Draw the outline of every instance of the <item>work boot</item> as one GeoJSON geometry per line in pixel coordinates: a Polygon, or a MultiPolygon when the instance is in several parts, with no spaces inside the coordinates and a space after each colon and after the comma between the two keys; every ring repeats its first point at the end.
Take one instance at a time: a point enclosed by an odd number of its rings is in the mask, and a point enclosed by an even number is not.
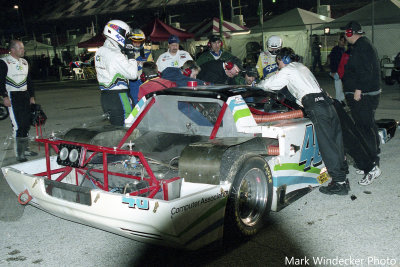
{"type": "Polygon", "coordinates": [[[28,161],[27,160],[25,156],[25,152],[27,145],[27,137],[16,137],[15,141],[16,143],[16,157],[17,161],[22,162],[28,161]]]}
{"type": "Polygon", "coordinates": [[[27,139],[27,144],[26,149],[24,153],[24,155],[29,157],[33,157],[38,155],[38,153],[31,150],[30,151],[29,144],[29,139],[27,139]]]}
{"type": "Polygon", "coordinates": [[[330,195],[336,194],[339,195],[347,195],[350,188],[350,187],[346,180],[344,183],[332,182],[327,185],[329,186],[324,187],[320,187],[319,190],[322,193],[330,195]]]}

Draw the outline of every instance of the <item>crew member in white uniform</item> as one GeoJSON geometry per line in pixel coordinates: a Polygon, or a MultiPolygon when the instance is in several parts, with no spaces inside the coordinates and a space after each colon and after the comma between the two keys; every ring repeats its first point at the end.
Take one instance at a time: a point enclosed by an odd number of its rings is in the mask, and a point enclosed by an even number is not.
{"type": "Polygon", "coordinates": [[[168,51],[164,53],[159,56],[156,63],[158,68],[158,71],[161,72],[166,68],[168,67],[172,67],[181,68],[185,62],[189,60],[193,60],[189,53],[183,50],[179,50],[179,45],[180,41],[178,37],[174,35],[171,35],[168,40],[169,45],[168,46],[168,51]]]}
{"type": "Polygon", "coordinates": [[[30,104],[34,104],[35,102],[33,85],[30,78],[29,71],[28,62],[23,58],[24,54],[24,46],[22,42],[18,40],[11,40],[9,46],[10,54],[0,59],[0,94],[3,98],[4,105],[8,108],[15,138],[15,147],[16,157],[19,162],[27,161],[26,156],[33,156],[38,153],[28,151],[28,134],[30,129],[31,119],[30,104]]]}
{"type": "Polygon", "coordinates": [[[132,110],[132,102],[129,96],[129,87],[128,89],[129,80],[133,80],[137,79],[138,67],[137,62],[134,57],[134,51],[132,46],[126,46],[131,30],[129,26],[125,22],[118,20],[110,20],[105,27],[103,33],[106,37],[104,44],[95,54],[95,65],[97,74],[97,78],[101,91],[101,103],[103,111],[109,115],[110,123],[117,126],[124,126],[124,120],[128,117],[132,110]]]}
{"type": "Polygon", "coordinates": [[[320,152],[328,172],[332,178],[332,182],[327,187],[320,187],[320,191],[325,194],[330,194],[347,195],[349,188],[348,181],[346,178],[346,174],[348,167],[345,160],[342,132],[339,119],[333,105],[333,101],[320,87],[314,76],[308,68],[302,64],[294,61],[296,56],[291,48],[282,48],[277,54],[276,59],[280,70],[274,75],[260,82],[258,86],[265,89],[278,90],[286,86],[291,94],[295,97],[298,103],[304,107],[304,111],[312,122],[313,122],[320,152]]]}

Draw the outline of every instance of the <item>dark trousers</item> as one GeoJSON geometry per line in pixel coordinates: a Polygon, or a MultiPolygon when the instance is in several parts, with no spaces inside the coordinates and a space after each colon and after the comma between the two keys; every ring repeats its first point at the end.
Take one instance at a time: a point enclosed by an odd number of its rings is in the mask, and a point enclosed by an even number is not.
{"type": "Polygon", "coordinates": [[[314,72],[317,66],[318,66],[318,67],[322,72],[323,70],[323,69],[321,61],[321,56],[315,55],[314,57],[313,55],[312,71],[314,72]]]}
{"type": "Polygon", "coordinates": [[[124,126],[124,122],[131,112],[132,111],[131,100],[128,95],[128,90],[101,90],[101,103],[103,112],[108,114],[110,122],[113,125],[120,126],[124,126]]]}
{"type": "Polygon", "coordinates": [[[321,155],[329,174],[332,178],[332,182],[341,182],[345,181],[348,167],[345,160],[341,126],[338,116],[332,104],[332,100],[326,97],[325,93],[318,93],[316,94],[309,94],[303,97],[302,102],[305,111],[307,115],[313,123],[321,155]]]}
{"type": "Polygon", "coordinates": [[[367,95],[362,95],[361,100],[355,102],[353,94],[346,94],[346,99],[347,103],[350,108],[352,117],[355,123],[355,126],[360,132],[363,136],[368,146],[371,153],[371,161],[375,162],[375,164],[379,165],[379,158],[378,154],[380,153],[380,140],[377,126],[375,122],[375,112],[377,108],[379,103],[380,95],[371,96],[367,95]]]}
{"type": "Polygon", "coordinates": [[[13,129],[15,133],[15,137],[27,137],[30,129],[31,120],[30,103],[30,97],[28,91],[19,92],[18,90],[14,92],[10,92],[10,96],[11,106],[9,109],[11,122],[12,122],[13,129]]]}
{"type": "Polygon", "coordinates": [[[338,100],[334,99],[334,106],[339,118],[341,124],[345,153],[349,155],[353,158],[355,163],[358,168],[362,170],[366,173],[370,172],[374,166],[373,156],[366,141],[365,141],[364,137],[358,129],[350,116],[344,109],[342,104],[338,100]]]}

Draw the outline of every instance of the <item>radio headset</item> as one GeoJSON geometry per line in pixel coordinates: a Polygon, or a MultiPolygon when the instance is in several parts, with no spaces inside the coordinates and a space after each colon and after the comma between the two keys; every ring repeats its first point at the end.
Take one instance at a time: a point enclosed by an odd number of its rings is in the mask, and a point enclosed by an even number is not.
{"type": "Polygon", "coordinates": [[[232,70],[234,66],[234,63],[230,61],[229,61],[224,64],[224,65],[227,70],[232,70]]]}
{"type": "Polygon", "coordinates": [[[192,73],[192,69],[191,68],[187,68],[183,70],[183,75],[189,77],[190,77],[190,76],[192,73]]]}

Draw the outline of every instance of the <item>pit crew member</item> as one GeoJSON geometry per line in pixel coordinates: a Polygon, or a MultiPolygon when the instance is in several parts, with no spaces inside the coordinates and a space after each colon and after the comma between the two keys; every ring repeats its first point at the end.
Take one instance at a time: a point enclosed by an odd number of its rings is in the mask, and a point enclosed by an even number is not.
{"type": "Polygon", "coordinates": [[[333,106],[333,102],[320,87],[314,76],[308,68],[299,62],[295,62],[296,56],[291,48],[282,48],[278,53],[276,58],[280,71],[275,75],[261,81],[258,86],[265,89],[278,90],[286,86],[291,94],[296,98],[297,102],[303,106],[306,113],[314,125],[320,152],[329,174],[332,178],[332,182],[327,187],[320,187],[320,192],[331,195],[333,194],[344,195],[348,195],[349,186],[346,178],[346,174],[348,167],[345,159],[342,132],[338,116],[333,106]]]}
{"type": "Polygon", "coordinates": [[[233,55],[227,51],[226,51],[222,49],[223,45],[223,43],[219,35],[212,35],[209,40],[208,45],[207,43],[208,50],[202,53],[196,61],[197,65],[200,66],[207,62],[220,59],[220,60],[224,61],[228,61],[233,55]]]}
{"type": "Polygon", "coordinates": [[[256,67],[259,74],[260,79],[270,78],[269,77],[274,74],[278,71],[278,66],[275,59],[277,52],[282,48],[282,44],[283,44],[282,40],[279,36],[273,35],[268,38],[267,43],[267,50],[264,51],[260,53],[256,67]]]}
{"type": "Polygon", "coordinates": [[[180,41],[177,35],[170,35],[170,36],[168,40],[168,51],[160,55],[156,62],[158,69],[158,71],[162,72],[165,68],[170,67],[174,67],[178,68],[182,67],[184,63],[188,60],[193,60],[189,53],[183,50],[179,50],[179,45],[180,41]]]}
{"type": "Polygon", "coordinates": [[[35,104],[34,91],[33,85],[30,78],[28,62],[23,58],[24,54],[24,46],[22,42],[18,40],[11,40],[9,46],[10,54],[0,59],[0,94],[3,98],[3,103],[8,108],[13,129],[13,134],[15,138],[15,147],[16,159],[20,162],[28,161],[25,156],[33,156],[38,153],[28,151],[28,134],[30,129],[31,121],[30,104],[35,104]]]}
{"type": "Polygon", "coordinates": [[[103,111],[109,115],[110,124],[118,126],[124,126],[124,121],[129,115],[132,109],[131,101],[128,94],[129,94],[128,86],[129,80],[133,80],[137,79],[138,68],[137,63],[134,57],[134,50],[130,47],[126,46],[127,37],[130,36],[131,29],[125,22],[118,20],[110,20],[104,28],[103,33],[106,37],[104,44],[95,54],[95,65],[97,74],[97,78],[101,91],[101,103],[103,111]]]}
{"type": "MultiPolygon", "coordinates": [[[[133,29],[132,34],[128,37],[130,45],[132,45],[132,49],[134,50],[134,55],[136,60],[138,64],[138,78],[142,73],[142,69],[143,63],[149,61],[153,61],[152,51],[149,49],[145,49],[144,45],[146,38],[144,32],[140,29],[133,29]]],[[[134,105],[138,102],[138,93],[140,85],[142,84],[141,79],[135,80],[130,80],[129,85],[129,92],[132,99],[134,105]]]]}

